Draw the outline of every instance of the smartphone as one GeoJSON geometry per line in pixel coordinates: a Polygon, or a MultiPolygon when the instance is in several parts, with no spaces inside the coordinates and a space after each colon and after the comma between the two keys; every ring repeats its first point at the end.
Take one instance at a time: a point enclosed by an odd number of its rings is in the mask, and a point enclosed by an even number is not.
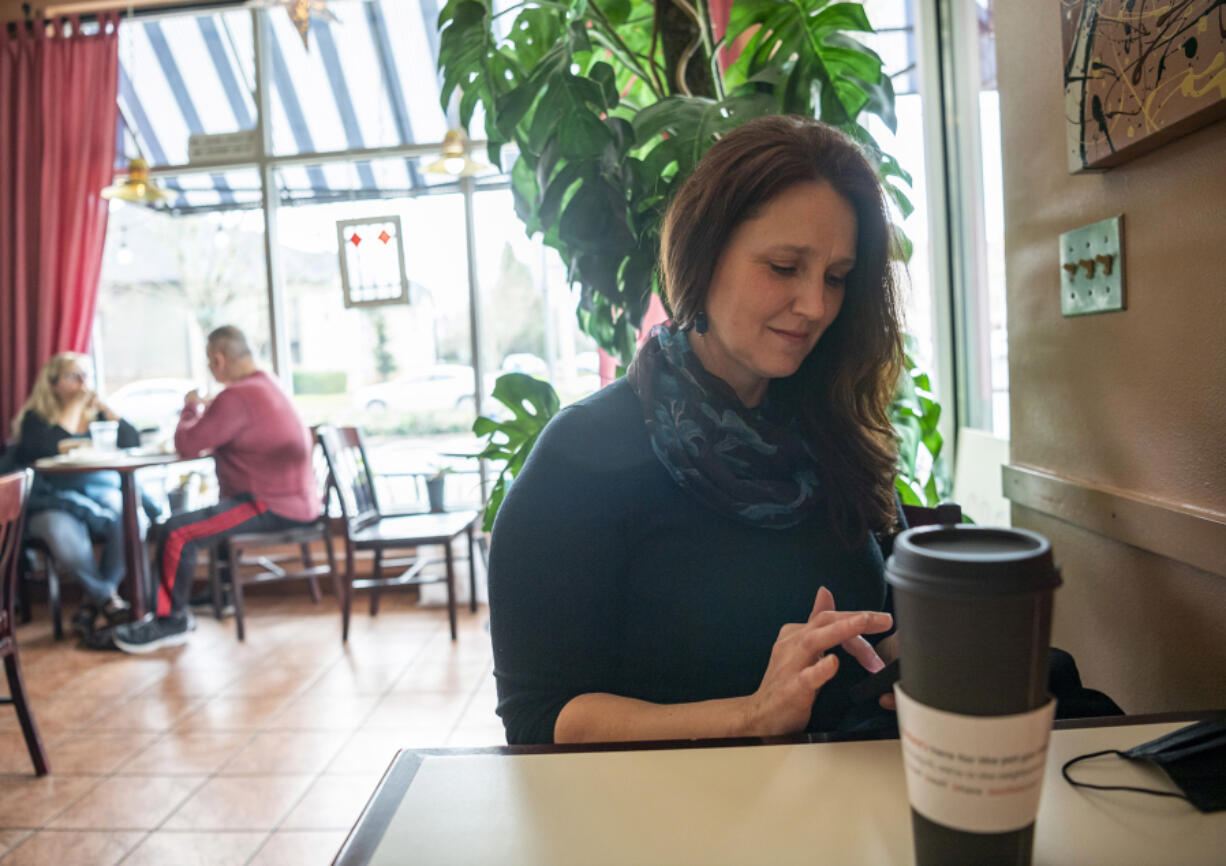
{"type": "Polygon", "coordinates": [[[891,691],[895,683],[899,680],[900,672],[899,660],[895,659],[878,672],[869,676],[849,689],[849,695],[854,705],[870,701],[874,701],[882,695],[891,691]]]}

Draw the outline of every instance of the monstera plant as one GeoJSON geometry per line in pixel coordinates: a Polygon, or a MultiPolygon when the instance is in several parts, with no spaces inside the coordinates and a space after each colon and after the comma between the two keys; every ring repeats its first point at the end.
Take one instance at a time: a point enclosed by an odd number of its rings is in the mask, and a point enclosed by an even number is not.
{"type": "MultiPolygon", "coordinates": [[[[527,231],[560,253],[571,282],[579,287],[578,324],[599,346],[626,365],[633,355],[640,322],[658,282],[656,270],[661,222],[668,202],[709,147],[725,133],[757,115],[787,113],[819,117],[862,142],[899,214],[905,218],[913,209],[904,189],[912,180],[895,159],[882,151],[862,121],[872,114],[894,130],[894,91],[879,56],[851,34],[873,32],[862,5],[824,0],[735,0],[723,39],[715,40],[707,0],[533,0],[505,3],[490,0],[450,0],[439,15],[441,96],[445,109],[457,95],[461,123],[470,130],[480,107],[483,128],[471,132],[487,140],[490,161],[500,164],[504,147],[513,148],[512,187],[516,210],[527,231]]],[[[508,421],[479,418],[473,431],[491,438],[482,456],[505,463],[488,505],[487,526],[540,430],[559,404],[553,391],[515,374],[500,379],[494,395],[513,411],[508,421]]],[[[899,488],[906,501],[935,501],[941,491],[939,410],[919,377],[909,372],[896,400],[903,447],[930,451],[931,460],[903,459],[899,488]],[[907,474],[924,464],[939,469],[923,480],[907,474]]],[[[896,255],[908,259],[911,244],[897,231],[896,255]]]]}

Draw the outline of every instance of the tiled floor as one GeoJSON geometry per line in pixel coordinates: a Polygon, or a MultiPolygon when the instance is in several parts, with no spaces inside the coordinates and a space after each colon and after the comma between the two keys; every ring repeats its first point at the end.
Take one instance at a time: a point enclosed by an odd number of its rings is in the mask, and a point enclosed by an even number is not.
{"type": "Polygon", "coordinates": [[[0,864],[207,866],[330,863],[398,747],[494,745],[505,741],[496,715],[486,609],[473,614],[461,607],[459,641],[450,642],[445,610],[417,608],[412,594],[384,593],[378,617],[369,618],[360,595],[347,648],[339,640],[339,614],[330,596],[314,606],[304,597],[249,597],[247,642],[237,643],[232,618],[221,623],[202,615],[190,644],[142,657],[80,650],[72,639],[54,643],[44,610],[18,633],[23,667],[37,722],[49,752],[52,775],[34,778],[14,711],[0,705],[0,864]]]}

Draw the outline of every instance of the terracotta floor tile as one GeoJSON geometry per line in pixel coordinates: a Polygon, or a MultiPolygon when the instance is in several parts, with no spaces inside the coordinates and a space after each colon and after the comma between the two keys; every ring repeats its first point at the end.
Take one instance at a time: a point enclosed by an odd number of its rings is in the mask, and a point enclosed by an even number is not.
{"type": "Polygon", "coordinates": [[[164,830],[271,830],[293,807],[313,780],[311,776],[213,777],[166,822],[164,830]]]}
{"type": "Polygon", "coordinates": [[[171,729],[176,723],[203,705],[205,699],[172,695],[156,697],[134,697],[104,708],[94,715],[89,726],[92,731],[141,730],[164,731],[171,729]]]}
{"type": "Polygon", "coordinates": [[[0,828],[40,828],[56,815],[84,796],[99,780],[95,777],[50,775],[37,778],[32,775],[0,776],[0,828]]]}
{"type": "MultiPolygon", "coordinates": [[[[18,730],[0,732],[0,774],[33,774],[34,770],[23,734],[18,730]]],[[[0,707],[0,713],[14,713],[10,706],[0,707]]],[[[40,735],[43,739],[44,748],[47,748],[47,739],[42,734],[40,728],[40,735]]]]}
{"type": "Polygon", "coordinates": [[[462,726],[451,731],[446,740],[445,747],[478,747],[507,746],[505,730],[500,722],[490,725],[466,727],[462,726]]]}
{"type": "Polygon", "coordinates": [[[32,831],[28,830],[0,830],[0,856],[10,850],[30,835],[32,831]]]}
{"type": "Polygon", "coordinates": [[[332,667],[309,687],[306,693],[317,694],[346,695],[381,695],[399,679],[407,664],[407,659],[404,663],[389,664],[386,659],[381,666],[361,665],[344,659],[332,667]]]}
{"type": "Polygon", "coordinates": [[[193,667],[177,664],[167,675],[153,683],[141,692],[142,697],[152,697],[176,695],[181,696],[211,697],[221,692],[224,686],[235,678],[235,670],[230,666],[205,666],[193,667]]]}
{"type": "Polygon", "coordinates": [[[49,758],[53,772],[63,774],[106,775],[112,773],[127,760],[149,746],[160,735],[155,731],[97,732],[88,730],[74,733],[49,747],[49,758]]]}
{"type": "Polygon", "coordinates": [[[308,693],[289,700],[263,727],[267,729],[286,730],[317,730],[350,731],[357,728],[381,699],[376,695],[353,695],[341,696],[325,694],[308,693]]]}
{"type": "Polygon", "coordinates": [[[137,845],[145,834],[139,831],[115,832],[43,830],[35,834],[14,849],[3,861],[4,866],[52,866],[56,864],[89,864],[93,866],[110,866],[119,862],[125,854],[137,845]]]}
{"type": "Polygon", "coordinates": [[[225,686],[222,693],[228,696],[259,696],[294,695],[302,691],[322,674],[320,669],[300,666],[290,667],[275,666],[253,671],[244,672],[225,686]]]}
{"type": "Polygon", "coordinates": [[[279,829],[286,830],[347,830],[352,828],[382,777],[381,772],[356,775],[324,775],[317,778],[305,795],[285,819],[279,829]]]}
{"type": "Polygon", "coordinates": [[[419,693],[397,692],[384,696],[362,724],[362,730],[384,729],[391,730],[428,727],[453,726],[471,700],[470,693],[458,692],[423,692],[419,693]]]}
{"type": "Polygon", "coordinates": [[[251,738],[251,731],[204,731],[190,732],[172,731],[153,743],[119,768],[118,772],[123,775],[205,775],[214,773],[233,757],[251,738]]]}
{"type": "Polygon", "coordinates": [[[431,662],[419,660],[414,662],[392,686],[392,691],[399,692],[403,691],[416,692],[432,691],[451,692],[467,692],[477,687],[488,674],[486,665],[469,665],[450,663],[445,661],[431,662]]]}
{"type": "Polygon", "coordinates": [[[322,832],[287,832],[279,831],[270,836],[255,858],[251,862],[250,866],[326,866],[332,862],[348,834],[342,831],[322,832]]]}
{"type": "Polygon", "coordinates": [[[322,771],[343,746],[349,736],[344,732],[290,731],[262,732],[256,734],[220,771],[221,775],[243,775],[316,774],[322,771]]]}
{"type": "MultiPolygon", "coordinates": [[[[101,696],[65,693],[41,696],[30,696],[31,711],[36,725],[45,742],[62,737],[65,733],[87,727],[97,713],[116,706],[119,700],[115,695],[101,696]]],[[[14,710],[4,707],[0,712],[0,732],[7,733],[21,730],[14,710]]]]}
{"type": "Polygon", "coordinates": [[[115,654],[108,654],[109,662],[83,675],[73,682],[73,687],[77,694],[101,695],[110,697],[136,694],[165,676],[171,670],[172,662],[164,658],[149,658],[127,659],[115,654]]]}
{"type": "Polygon", "coordinates": [[[244,866],[268,835],[264,832],[218,833],[159,831],[149,835],[144,841],[124,862],[124,866],[219,866],[244,866]]]}
{"type": "Polygon", "coordinates": [[[435,729],[392,731],[360,731],[354,734],[328,766],[326,772],[330,774],[368,774],[385,770],[391,762],[397,751],[406,748],[440,747],[444,744],[450,731],[444,727],[435,729]]]}
{"type": "Polygon", "coordinates": [[[257,697],[229,697],[222,695],[208,700],[194,712],[181,719],[176,726],[177,731],[191,731],[252,730],[260,728],[288,701],[285,696],[257,697]]]}
{"type": "Polygon", "coordinates": [[[204,777],[197,776],[126,777],[113,776],[103,781],[52,821],[50,827],[58,829],[154,829],[199,786],[204,777]]]}

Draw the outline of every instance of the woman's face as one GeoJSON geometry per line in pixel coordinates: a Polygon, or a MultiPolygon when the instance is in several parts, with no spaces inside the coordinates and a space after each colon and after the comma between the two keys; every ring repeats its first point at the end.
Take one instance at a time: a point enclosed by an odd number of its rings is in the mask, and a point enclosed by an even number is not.
{"type": "Polygon", "coordinates": [[[88,378],[84,371],[76,363],[71,363],[65,366],[52,386],[53,392],[61,405],[65,405],[70,402],[84,391],[88,382],[88,378]]]}
{"type": "Polygon", "coordinates": [[[706,370],[726,381],[748,407],[760,403],[770,379],[790,376],[795,372],[839,313],[844,295],[844,282],[855,264],[857,221],[852,205],[826,182],[808,182],[792,186],[766,204],[757,216],[737,226],[716,265],[705,302],[708,330],[703,336],[691,330],[688,341],[706,370]]]}

